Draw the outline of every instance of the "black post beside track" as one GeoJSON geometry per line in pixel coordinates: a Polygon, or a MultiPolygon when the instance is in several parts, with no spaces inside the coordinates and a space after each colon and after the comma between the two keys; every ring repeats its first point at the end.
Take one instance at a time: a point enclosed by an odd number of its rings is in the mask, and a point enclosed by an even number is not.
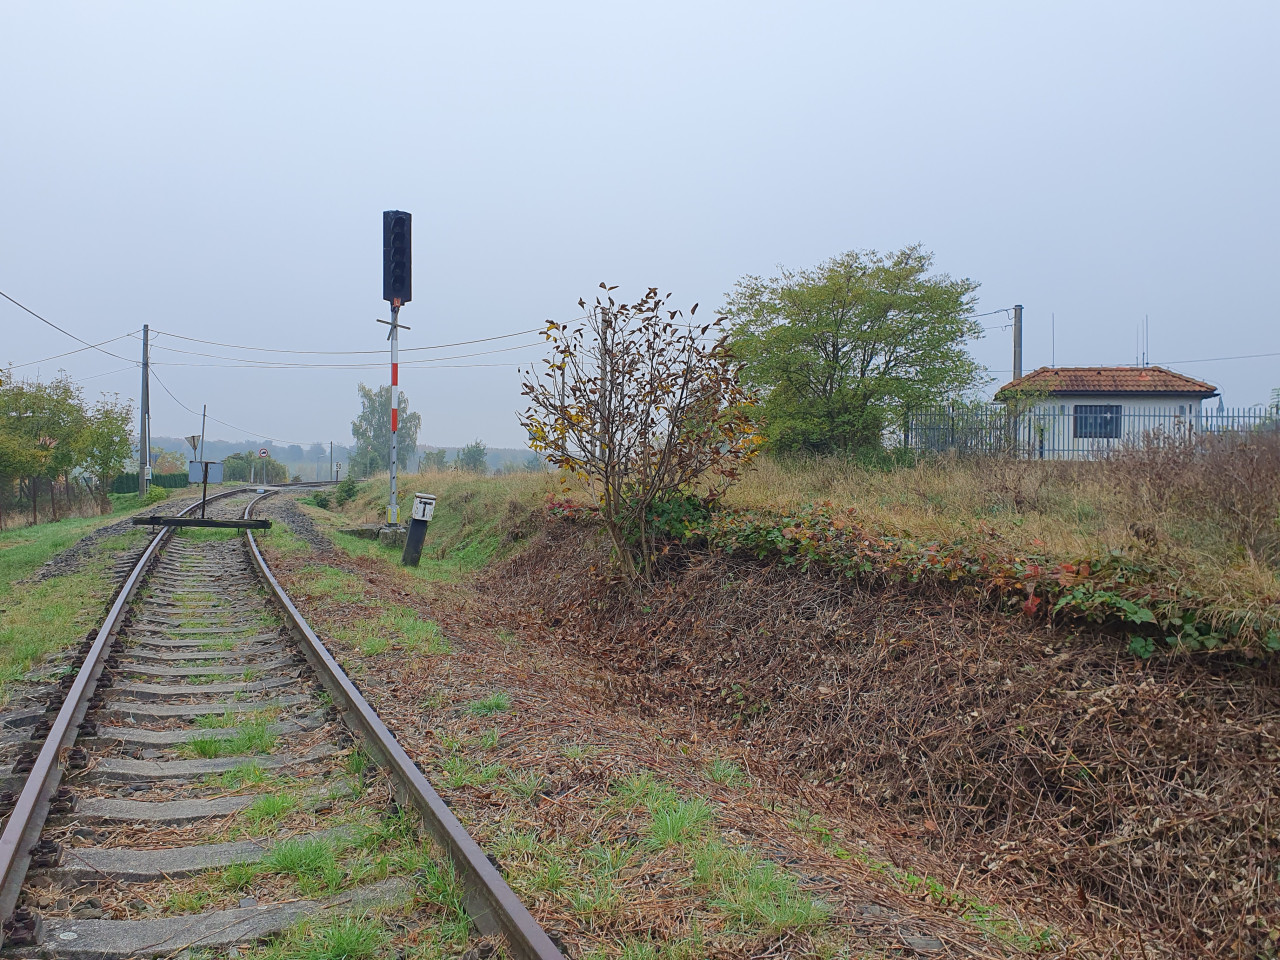
{"type": "MultiPolygon", "coordinates": [[[[62,757],[73,748],[93,694],[116,637],[122,617],[139,583],[162,546],[172,534],[172,527],[164,527],[151,541],[120,588],[56,716],[0,837],[0,920],[2,932],[11,921],[29,865],[32,849],[38,841],[49,812],[50,801],[57,790],[63,775],[62,757]]],[[[178,513],[180,517],[206,503],[245,492],[245,487],[219,493],[203,502],[199,500],[178,513]]],[[[0,946],[5,934],[0,931],[0,946]]]]}
{"type": "MultiPolygon", "coordinates": [[[[428,832],[452,862],[464,888],[467,912],[478,930],[485,935],[501,934],[512,954],[520,960],[563,960],[563,956],[547,934],[539,926],[415,764],[319,639],[270,571],[250,530],[245,530],[251,559],[298,639],[306,657],[343,716],[345,724],[361,735],[362,743],[393,779],[399,799],[418,811],[428,832]]],[[[248,520],[256,504],[271,492],[250,501],[243,515],[248,520]]]]}

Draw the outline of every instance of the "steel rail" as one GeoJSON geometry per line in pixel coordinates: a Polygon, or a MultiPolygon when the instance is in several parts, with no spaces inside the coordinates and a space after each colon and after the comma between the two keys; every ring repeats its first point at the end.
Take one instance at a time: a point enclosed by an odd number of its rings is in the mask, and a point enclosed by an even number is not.
{"type": "MultiPolygon", "coordinates": [[[[97,632],[41,748],[0,837],[0,923],[7,925],[12,918],[30,862],[32,849],[36,844],[48,816],[50,801],[57,790],[63,775],[62,757],[74,747],[83,720],[114,641],[124,612],[151,562],[172,533],[173,527],[164,527],[151,541],[128,575],[97,632]]],[[[203,502],[207,503],[243,492],[244,487],[219,493],[203,502]]],[[[177,514],[183,515],[199,506],[202,501],[198,500],[177,514]]],[[[0,925],[0,945],[3,945],[5,927],[0,925]]]]}
{"type": "MultiPolygon", "coordinates": [[[[303,652],[343,716],[346,723],[363,737],[363,744],[392,776],[401,800],[406,800],[419,812],[429,833],[453,863],[462,883],[467,911],[477,929],[484,935],[498,934],[505,938],[509,950],[520,960],[563,960],[563,956],[546,932],[540,927],[390,731],[323,644],[271,572],[251,531],[245,530],[251,559],[301,642],[303,652]]],[[[258,502],[271,494],[270,490],[248,503],[244,515],[247,520],[258,502]]]]}

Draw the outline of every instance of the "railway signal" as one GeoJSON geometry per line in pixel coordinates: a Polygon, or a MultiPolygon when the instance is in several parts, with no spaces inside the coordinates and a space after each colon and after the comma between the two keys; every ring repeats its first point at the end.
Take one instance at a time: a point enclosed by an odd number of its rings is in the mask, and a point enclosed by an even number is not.
{"type": "Polygon", "coordinates": [[[388,339],[391,344],[390,424],[391,434],[389,461],[390,494],[387,512],[387,527],[398,527],[397,479],[398,373],[398,315],[400,307],[411,300],[411,214],[397,210],[383,211],[383,298],[391,304],[391,317],[388,339]]]}
{"type": "Polygon", "coordinates": [[[392,304],[393,309],[411,300],[412,273],[411,266],[411,214],[403,211],[392,210],[383,212],[383,298],[392,304]]]}

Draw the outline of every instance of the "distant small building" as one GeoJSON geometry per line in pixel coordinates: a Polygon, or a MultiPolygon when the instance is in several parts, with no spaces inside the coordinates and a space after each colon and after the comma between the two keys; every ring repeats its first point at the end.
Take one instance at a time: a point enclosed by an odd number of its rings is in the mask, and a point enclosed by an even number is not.
{"type": "Polygon", "coordinates": [[[1073,458],[1094,456],[1120,443],[1135,443],[1152,434],[1186,435],[1203,429],[1202,401],[1219,395],[1216,386],[1158,366],[1042,367],[1001,387],[995,397],[1019,420],[1018,439],[1033,457],[1073,458]]]}

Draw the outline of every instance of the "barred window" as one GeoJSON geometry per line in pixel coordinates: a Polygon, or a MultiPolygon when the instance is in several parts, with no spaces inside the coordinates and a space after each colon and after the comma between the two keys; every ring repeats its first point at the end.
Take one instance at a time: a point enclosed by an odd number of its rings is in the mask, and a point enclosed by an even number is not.
{"type": "Polygon", "coordinates": [[[1117,439],[1121,437],[1121,419],[1122,407],[1118,405],[1074,405],[1073,434],[1074,438],[1117,439]]]}

